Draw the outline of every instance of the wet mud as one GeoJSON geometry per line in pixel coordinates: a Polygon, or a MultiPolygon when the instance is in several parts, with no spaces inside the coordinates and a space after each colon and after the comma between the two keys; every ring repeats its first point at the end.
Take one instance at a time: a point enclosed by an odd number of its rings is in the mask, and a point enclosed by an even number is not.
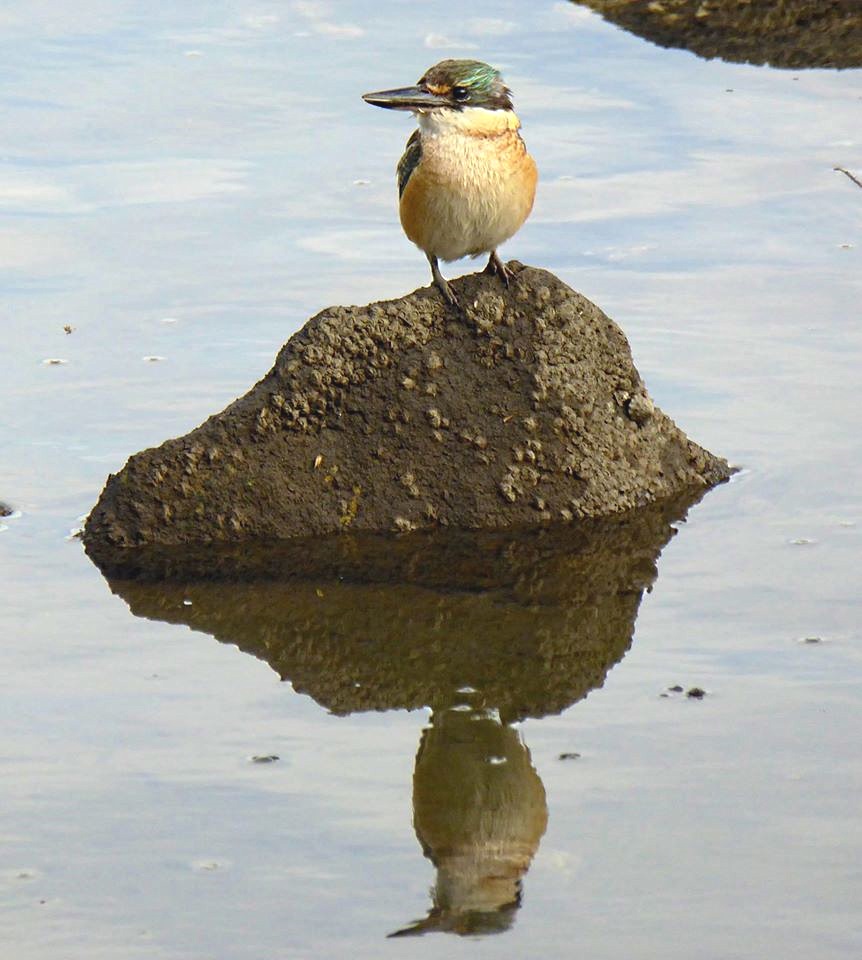
{"type": "Polygon", "coordinates": [[[792,69],[817,68],[850,68],[862,66],[862,5],[856,0],[708,0],[662,0],[658,2],[632,2],[628,0],[576,0],[578,5],[589,7],[607,20],[634,34],[663,47],[687,49],[703,58],[792,69]]]}

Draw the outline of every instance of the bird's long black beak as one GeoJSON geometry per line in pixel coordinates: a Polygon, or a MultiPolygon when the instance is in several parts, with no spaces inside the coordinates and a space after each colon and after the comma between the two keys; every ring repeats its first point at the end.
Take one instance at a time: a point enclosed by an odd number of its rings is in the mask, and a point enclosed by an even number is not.
{"type": "Polygon", "coordinates": [[[363,94],[362,99],[367,103],[387,109],[420,111],[438,108],[450,107],[451,104],[447,97],[434,94],[419,87],[415,86],[363,94]]]}

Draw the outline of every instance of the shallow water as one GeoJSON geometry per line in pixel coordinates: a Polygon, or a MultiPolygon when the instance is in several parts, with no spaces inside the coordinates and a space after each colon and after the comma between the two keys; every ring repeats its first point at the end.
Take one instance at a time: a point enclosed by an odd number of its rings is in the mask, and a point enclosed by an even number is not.
{"type": "MultiPolygon", "coordinates": [[[[851,958],[862,949],[860,558],[862,479],[858,400],[862,363],[862,191],[833,167],[862,171],[862,71],[784,71],[712,61],[650,45],[570,3],[475,2],[461,21],[436,6],[395,3],[150,3],[44,0],[1,13],[0,289],[2,300],[0,499],[17,511],[0,519],[0,673],[1,787],[0,942],[17,960],[160,958],[560,956],[627,957],[851,958]],[[652,396],[694,439],[745,468],[695,507],[657,560],[658,579],[640,601],[632,646],[584,700],[510,726],[464,691],[461,712],[442,706],[328,712],[259,659],[214,639],[201,600],[162,590],[173,615],[123,602],[69,535],[129,453],[190,429],[262,376],[284,339],[322,306],[396,296],[427,282],[425,259],[400,235],[394,211],[394,168],[410,120],[365,106],[360,93],[413,81],[436,59],[477,55],[504,68],[542,176],[534,217],[503,252],[553,270],[623,325],[652,396]],[[520,848],[521,907],[496,918],[505,933],[384,939],[427,916],[433,897],[461,897],[475,861],[441,877],[420,846],[446,845],[445,800],[475,789],[476,770],[524,812],[520,848]],[[475,715],[476,739],[463,732],[463,715],[475,715]],[[492,781],[509,764],[518,777],[492,781]]],[[[407,615],[418,588],[428,604],[455,602],[437,586],[361,588],[361,603],[407,615]]],[[[483,623],[481,596],[465,617],[483,623]]]]}

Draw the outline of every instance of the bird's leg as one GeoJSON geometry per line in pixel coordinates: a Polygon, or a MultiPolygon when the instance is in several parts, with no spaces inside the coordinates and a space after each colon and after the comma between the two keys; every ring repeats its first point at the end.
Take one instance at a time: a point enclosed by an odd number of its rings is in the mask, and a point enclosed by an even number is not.
{"type": "Polygon", "coordinates": [[[499,276],[505,286],[509,287],[510,281],[513,277],[512,273],[501,260],[494,249],[490,254],[489,260],[484,272],[491,275],[495,275],[499,276]]]}
{"type": "Polygon", "coordinates": [[[431,267],[432,275],[434,283],[442,293],[447,302],[455,307],[459,307],[458,300],[447,282],[440,272],[437,257],[431,254],[425,253],[431,267]]]}

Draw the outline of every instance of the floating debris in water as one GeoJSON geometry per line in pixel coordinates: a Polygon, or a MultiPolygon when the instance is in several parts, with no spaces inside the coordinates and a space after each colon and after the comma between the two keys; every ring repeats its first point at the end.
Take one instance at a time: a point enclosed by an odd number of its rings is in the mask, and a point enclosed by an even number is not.
{"type": "Polygon", "coordinates": [[[581,758],[581,754],[577,752],[563,752],[558,755],[558,760],[563,761],[572,760],[581,758]]]}
{"type": "Polygon", "coordinates": [[[813,635],[800,638],[798,642],[805,645],[816,645],[821,644],[825,641],[822,637],[813,635]]]}
{"type": "Polygon", "coordinates": [[[851,181],[859,187],[862,188],[862,181],[847,169],[841,166],[834,166],[833,170],[841,173],[848,177],[851,181]]]}
{"type": "MultiPolygon", "coordinates": [[[[688,689],[685,693],[686,697],[694,699],[703,699],[706,695],[706,691],[700,687],[694,686],[688,689]]],[[[663,698],[669,698],[673,695],[676,695],[684,692],[684,686],[676,684],[668,687],[666,691],[659,695],[663,698]]]]}
{"type": "Polygon", "coordinates": [[[63,329],[64,333],[68,335],[74,332],[76,328],[69,324],[64,324],[63,329]]]}
{"type": "Polygon", "coordinates": [[[68,359],[58,358],[46,358],[42,360],[42,365],[63,365],[68,363],[68,359]]]}
{"type": "Polygon", "coordinates": [[[810,538],[799,537],[801,538],[795,538],[790,540],[788,544],[795,545],[811,545],[816,544],[817,540],[810,538]]]}
{"type": "Polygon", "coordinates": [[[277,761],[281,758],[277,755],[271,754],[273,755],[255,755],[251,757],[251,762],[258,764],[269,764],[277,761]]]}
{"type": "Polygon", "coordinates": [[[229,861],[209,860],[193,861],[190,865],[192,869],[198,872],[215,872],[230,867],[229,861]]]}
{"type": "Polygon", "coordinates": [[[30,868],[15,867],[11,868],[0,870],[0,880],[7,881],[31,881],[39,879],[40,875],[40,871],[30,868]]]}
{"type": "Polygon", "coordinates": [[[164,361],[166,359],[164,356],[154,355],[149,355],[142,358],[145,362],[149,362],[151,363],[164,361]]]}
{"type": "MultiPolygon", "coordinates": [[[[18,519],[23,515],[20,510],[16,510],[7,504],[0,502],[0,518],[11,519],[18,519]]],[[[8,524],[0,522],[0,532],[2,532],[9,529],[8,524]]]]}

